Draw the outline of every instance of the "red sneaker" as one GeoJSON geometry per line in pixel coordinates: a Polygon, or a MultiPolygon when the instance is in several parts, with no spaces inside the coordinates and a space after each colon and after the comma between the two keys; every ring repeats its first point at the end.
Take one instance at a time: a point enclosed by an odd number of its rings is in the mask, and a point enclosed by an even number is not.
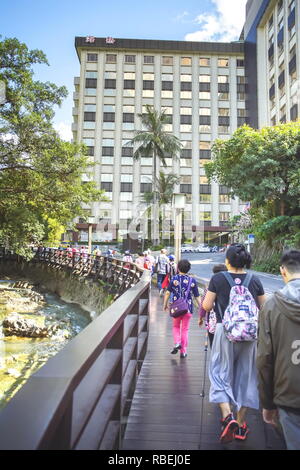
{"type": "Polygon", "coordinates": [[[220,441],[223,443],[227,443],[233,441],[235,437],[235,434],[239,428],[239,426],[236,420],[234,420],[233,415],[230,413],[227,417],[222,420],[221,419],[222,426],[221,430],[220,441]]]}
{"type": "Polygon", "coordinates": [[[239,427],[235,435],[235,439],[237,440],[241,440],[242,441],[246,440],[247,436],[249,432],[249,429],[246,423],[244,423],[243,426],[239,427]]]}

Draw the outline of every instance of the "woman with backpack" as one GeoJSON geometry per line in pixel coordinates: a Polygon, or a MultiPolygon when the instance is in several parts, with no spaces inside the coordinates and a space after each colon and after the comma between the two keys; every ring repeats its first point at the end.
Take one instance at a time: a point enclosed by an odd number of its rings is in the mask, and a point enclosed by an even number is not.
{"type": "Polygon", "coordinates": [[[171,294],[172,303],[181,299],[185,299],[189,310],[183,315],[176,318],[173,316],[173,332],[174,346],[170,354],[176,354],[180,349],[180,357],[185,359],[187,355],[188,335],[189,326],[193,311],[193,295],[200,307],[200,296],[197,285],[197,281],[192,277],[187,274],[191,268],[191,263],[187,260],[184,259],[179,261],[178,266],[178,274],[172,277],[164,297],[164,311],[168,310],[168,303],[171,294]]]}
{"type": "Polygon", "coordinates": [[[218,318],[212,347],[209,374],[211,384],[210,393],[210,402],[219,404],[222,416],[220,441],[224,443],[229,442],[235,439],[242,441],[246,440],[249,429],[245,420],[247,408],[259,409],[259,402],[257,386],[256,352],[257,346],[258,311],[266,300],[263,287],[257,276],[247,273],[244,268],[249,269],[252,261],[251,256],[242,244],[233,244],[227,249],[225,262],[228,272],[219,272],[212,277],[202,307],[208,312],[216,305],[221,318],[218,318]],[[235,419],[230,406],[235,407],[237,411],[237,419],[235,419]]]}

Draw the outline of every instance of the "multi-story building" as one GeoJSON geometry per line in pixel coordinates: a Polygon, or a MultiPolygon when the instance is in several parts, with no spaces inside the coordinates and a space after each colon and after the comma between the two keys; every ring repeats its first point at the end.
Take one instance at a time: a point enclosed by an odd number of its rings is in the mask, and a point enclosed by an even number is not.
{"type": "MultiPolygon", "coordinates": [[[[133,148],[126,145],[134,135],[135,130],[141,129],[141,121],[138,115],[144,112],[147,104],[153,105],[158,110],[165,110],[172,120],[165,130],[171,132],[181,140],[182,150],[177,159],[167,158],[167,167],[163,171],[174,173],[180,177],[180,183],[175,190],[186,194],[187,202],[184,217],[186,230],[191,231],[192,226],[205,229],[205,240],[218,237],[222,232],[226,232],[229,218],[240,211],[240,201],[231,199],[226,188],[214,183],[208,184],[203,165],[211,158],[211,146],[216,138],[226,139],[246,120],[245,95],[244,51],[242,42],[224,43],[208,43],[77,37],[75,43],[81,66],[80,77],[75,78],[73,135],[75,141],[84,142],[88,147],[90,157],[96,164],[86,178],[95,180],[99,188],[104,189],[111,202],[95,203],[86,209],[99,221],[119,227],[119,235],[124,236],[128,231],[128,225],[134,219],[137,225],[144,209],[141,205],[143,193],[152,189],[152,158],[143,158],[139,161],[133,161],[133,148]]],[[[171,206],[165,210],[165,224],[173,218],[171,206]]]]}
{"type": "Polygon", "coordinates": [[[248,0],[246,7],[246,20],[244,29],[245,47],[245,63],[247,82],[247,97],[246,101],[249,114],[249,123],[254,127],[261,127],[295,120],[299,117],[300,95],[300,58],[300,4],[299,0],[248,0]]]}
{"type": "MultiPolygon", "coordinates": [[[[187,202],[184,214],[185,230],[190,233],[192,227],[200,229],[200,236],[206,241],[219,238],[222,233],[228,233],[228,220],[246,207],[240,200],[230,198],[228,189],[213,182],[209,185],[205,175],[204,164],[211,159],[211,147],[216,138],[228,139],[237,128],[246,122],[256,128],[297,119],[300,105],[300,74],[299,47],[300,21],[299,0],[248,0],[246,7],[246,21],[240,41],[229,43],[207,43],[83,37],[76,37],[75,45],[80,63],[80,77],[75,78],[73,135],[75,141],[84,142],[95,165],[84,178],[94,180],[99,188],[104,189],[110,201],[86,206],[86,213],[94,215],[96,223],[106,224],[106,231],[111,232],[111,227],[118,227],[120,237],[124,236],[142,221],[145,208],[141,203],[144,193],[152,190],[152,158],[143,158],[139,161],[133,161],[133,148],[127,145],[134,135],[134,131],[141,129],[141,121],[138,115],[143,113],[147,104],[153,105],[157,110],[165,110],[172,120],[166,128],[180,139],[183,147],[178,159],[167,158],[167,168],[163,171],[174,173],[180,177],[180,184],[174,190],[186,194],[187,202]]],[[[173,213],[170,207],[165,210],[165,227],[171,227],[173,220],[173,213]]],[[[79,228],[86,230],[87,225],[79,224],[79,228]]],[[[100,234],[95,233],[95,239],[100,238],[100,234]]]]}

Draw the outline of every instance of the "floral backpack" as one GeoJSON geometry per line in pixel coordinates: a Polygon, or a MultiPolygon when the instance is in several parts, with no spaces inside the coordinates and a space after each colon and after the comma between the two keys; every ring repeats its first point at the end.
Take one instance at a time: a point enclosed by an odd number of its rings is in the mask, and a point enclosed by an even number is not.
{"type": "Polygon", "coordinates": [[[227,339],[232,342],[255,341],[258,335],[258,316],[259,310],[253,297],[248,288],[252,278],[252,274],[247,273],[243,283],[238,277],[234,281],[228,272],[222,272],[231,287],[229,303],[224,313],[222,322],[227,339]]]}

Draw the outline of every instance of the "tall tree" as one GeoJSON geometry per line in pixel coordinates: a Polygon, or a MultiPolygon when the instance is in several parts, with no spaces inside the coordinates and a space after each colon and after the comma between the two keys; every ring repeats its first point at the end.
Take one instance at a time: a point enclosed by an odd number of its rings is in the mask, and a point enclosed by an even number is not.
{"type": "Polygon", "coordinates": [[[48,64],[46,57],[42,51],[30,50],[15,38],[0,41],[0,82],[5,84],[5,99],[1,100],[0,109],[0,243],[5,245],[21,254],[26,253],[26,246],[33,241],[40,241],[49,231],[49,221],[55,225],[54,221],[64,226],[76,216],[82,214],[81,203],[102,198],[102,192],[97,191],[93,183],[81,183],[81,174],[89,172],[89,163],[84,146],[62,141],[53,128],[54,106],[60,105],[67,94],[66,87],[59,87],[49,82],[34,81],[32,68],[34,64],[48,64]]]}
{"type": "Polygon", "coordinates": [[[145,192],[143,199],[148,205],[153,203],[155,194],[156,191],[156,198],[160,209],[159,218],[159,229],[160,239],[164,238],[163,237],[163,222],[165,219],[165,210],[166,206],[172,203],[172,198],[174,193],[174,189],[175,185],[179,183],[180,179],[178,176],[172,173],[166,174],[162,171],[160,171],[159,176],[155,181],[155,188],[153,192],[145,192]]]}
{"type": "Polygon", "coordinates": [[[129,143],[132,144],[136,147],[133,155],[134,159],[138,160],[143,157],[153,157],[153,187],[154,191],[153,206],[153,213],[154,231],[153,236],[155,245],[158,241],[158,233],[156,221],[158,220],[157,213],[157,202],[158,200],[155,185],[158,175],[157,176],[158,159],[165,168],[166,166],[166,157],[177,158],[181,148],[180,140],[174,135],[164,130],[164,126],[170,123],[170,119],[165,110],[159,112],[152,106],[146,105],[146,114],[139,114],[142,124],[143,130],[137,131],[134,137],[129,143]]]}
{"type": "Polygon", "coordinates": [[[266,127],[260,130],[255,130],[247,126],[240,127],[229,140],[217,140],[212,148],[215,158],[209,163],[204,166],[208,179],[217,181],[232,188],[232,194],[239,197],[245,201],[251,201],[253,207],[273,207],[273,216],[286,215],[300,215],[300,122],[294,122],[271,127],[266,127]]]}

